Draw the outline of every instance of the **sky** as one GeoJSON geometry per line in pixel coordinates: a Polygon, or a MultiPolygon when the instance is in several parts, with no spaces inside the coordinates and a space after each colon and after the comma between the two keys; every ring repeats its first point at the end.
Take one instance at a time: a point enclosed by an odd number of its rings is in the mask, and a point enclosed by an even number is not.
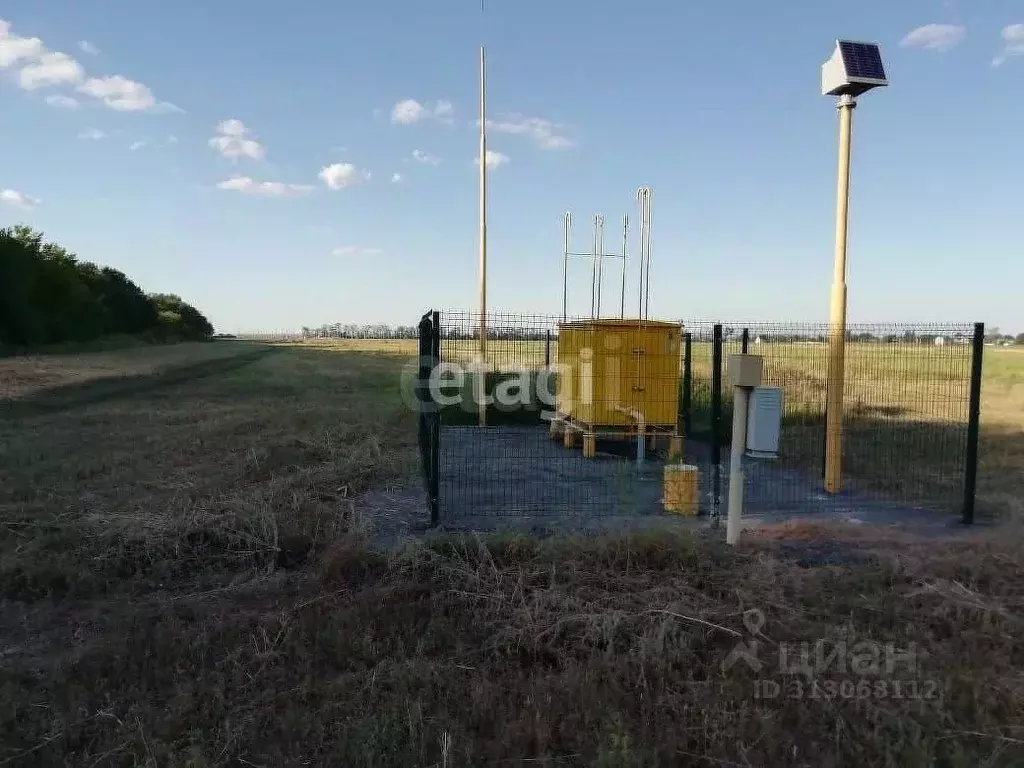
{"type": "MultiPolygon", "coordinates": [[[[590,249],[594,213],[605,216],[605,252],[621,252],[621,217],[629,213],[627,314],[638,311],[638,186],[651,187],[650,317],[758,321],[827,321],[834,247],[838,117],[833,98],[820,95],[820,68],[840,38],[878,42],[891,84],[863,95],[854,114],[848,269],[850,322],[983,322],[1007,332],[1024,331],[1021,177],[1024,172],[1024,9],[1014,0],[902,0],[686,3],[675,0],[485,0],[381,0],[375,3],[97,0],[4,0],[0,16],[0,227],[25,222],[87,260],[119,268],[148,291],[177,293],[203,311],[220,332],[279,331],[336,322],[414,324],[428,308],[478,308],[478,50],[487,48],[488,185],[488,310],[558,315],[562,299],[563,214],[573,212],[572,249],[590,249]]],[[[569,312],[590,314],[590,261],[574,257],[568,273],[569,312]]],[[[607,261],[602,310],[618,311],[621,261],[607,261]]]]}

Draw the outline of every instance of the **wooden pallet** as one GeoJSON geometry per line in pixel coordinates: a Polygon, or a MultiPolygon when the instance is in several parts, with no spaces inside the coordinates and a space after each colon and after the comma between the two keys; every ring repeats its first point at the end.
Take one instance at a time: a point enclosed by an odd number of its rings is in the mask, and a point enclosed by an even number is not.
{"type": "MultiPolygon", "coordinates": [[[[596,440],[616,440],[635,443],[638,436],[638,427],[629,425],[597,425],[579,422],[569,417],[557,416],[550,421],[549,434],[552,439],[562,439],[565,447],[572,448],[578,444],[582,445],[584,457],[590,458],[596,455],[596,440]]],[[[670,456],[682,456],[683,438],[676,425],[645,425],[646,448],[652,452],[663,446],[670,456]]]]}

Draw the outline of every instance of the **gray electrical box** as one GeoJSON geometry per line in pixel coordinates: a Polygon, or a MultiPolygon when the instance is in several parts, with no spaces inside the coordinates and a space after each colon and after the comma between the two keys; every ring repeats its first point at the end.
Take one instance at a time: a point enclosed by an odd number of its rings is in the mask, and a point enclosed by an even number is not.
{"type": "Polygon", "coordinates": [[[746,455],[752,458],[777,458],[778,453],[783,405],[783,391],[781,387],[756,386],[751,390],[748,404],[746,446],[746,455]]]}
{"type": "Polygon", "coordinates": [[[763,379],[763,359],[760,355],[744,354],[730,354],[727,361],[727,375],[731,386],[754,387],[760,385],[763,379]]]}

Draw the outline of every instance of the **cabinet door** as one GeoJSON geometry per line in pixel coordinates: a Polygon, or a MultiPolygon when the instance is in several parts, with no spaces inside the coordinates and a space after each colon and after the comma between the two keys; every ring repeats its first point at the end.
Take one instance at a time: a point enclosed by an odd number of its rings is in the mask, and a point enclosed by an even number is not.
{"type": "Polygon", "coordinates": [[[651,422],[661,425],[677,425],[679,410],[680,354],[680,333],[674,329],[658,331],[657,337],[650,339],[657,348],[646,356],[648,390],[647,399],[649,406],[651,422]]]}

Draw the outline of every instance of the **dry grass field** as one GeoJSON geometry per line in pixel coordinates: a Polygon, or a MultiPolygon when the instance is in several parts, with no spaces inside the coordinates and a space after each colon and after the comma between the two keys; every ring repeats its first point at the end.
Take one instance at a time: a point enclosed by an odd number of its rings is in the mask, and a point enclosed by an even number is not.
{"type": "MultiPolygon", "coordinates": [[[[373,520],[362,493],[418,483],[415,420],[399,394],[400,373],[411,345],[217,343],[59,358],[0,360],[0,713],[0,765],[288,766],[651,765],[762,766],[1014,766],[1024,762],[1024,653],[1021,643],[1024,576],[1019,525],[938,542],[871,530],[844,533],[812,526],[769,530],[734,551],[703,535],[635,535],[580,539],[426,536],[385,552],[371,546],[373,520]],[[786,647],[845,638],[914,649],[914,664],[879,677],[843,665],[804,678],[780,668],[786,647]],[[743,611],[763,610],[757,669],[722,664],[738,642],[750,642],[743,611]],[[777,698],[758,698],[765,680],[783,684],[777,698]]],[[[1004,511],[1018,511],[1024,425],[1024,355],[994,349],[985,373],[981,500],[1004,511]]]]}

